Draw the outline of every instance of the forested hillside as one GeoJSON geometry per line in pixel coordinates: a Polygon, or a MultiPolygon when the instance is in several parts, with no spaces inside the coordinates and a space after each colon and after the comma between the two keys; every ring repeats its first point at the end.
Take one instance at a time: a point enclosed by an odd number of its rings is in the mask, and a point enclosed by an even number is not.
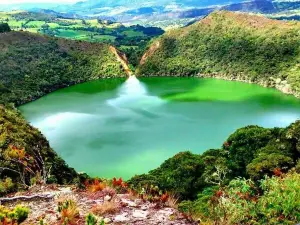
{"type": "Polygon", "coordinates": [[[94,79],[105,78],[116,76],[124,76],[126,75],[116,57],[110,50],[109,45],[67,40],[63,39],[56,39],[36,34],[25,32],[12,32],[0,33],[0,104],[11,102],[16,103],[17,105],[34,100],[54,90],[74,84],[94,79]]]}
{"type": "Polygon", "coordinates": [[[64,161],[51,149],[47,140],[37,129],[30,126],[20,114],[13,108],[0,105],[0,176],[0,196],[20,188],[26,188],[32,185],[38,184],[42,182],[64,184],[68,184],[74,181],[79,177],[75,170],[68,167],[64,161]]]}
{"type": "Polygon", "coordinates": [[[199,22],[187,27],[170,31],[155,41],[145,54],[141,61],[138,71],[139,76],[193,76],[216,77],[233,80],[243,80],[258,83],[266,86],[275,87],[286,93],[292,93],[300,97],[300,23],[296,22],[287,22],[272,20],[265,17],[224,11],[220,11],[211,14],[199,22]]]}
{"type": "Polygon", "coordinates": [[[26,188],[32,185],[42,183],[52,183],[65,184],[74,183],[80,177],[73,169],[69,168],[63,160],[51,149],[48,142],[45,138],[39,131],[28,124],[14,107],[8,103],[14,103],[18,105],[34,100],[54,90],[74,84],[94,79],[105,78],[116,76],[126,76],[120,63],[117,59],[115,54],[110,50],[110,46],[105,44],[94,44],[86,42],[49,38],[45,36],[23,32],[10,32],[7,28],[0,35],[0,151],[1,155],[0,160],[0,195],[22,188],[26,188]]]}
{"type": "Polygon", "coordinates": [[[169,192],[183,200],[179,205],[181,209],[194,218],[200,219],[205,224],[292,224],[300,220],[300,192],[298,187],[300,183],[300,120],[286,128],[267,129],[256,126],[250,126],[239,129],[228,138],[220,149],[209,149],[201,155],[193,154],[189,152],[182,152],[167,160],[158,168],[146,174],[133,177],[129,183],[135,187],[156,187],[169,192]]]}

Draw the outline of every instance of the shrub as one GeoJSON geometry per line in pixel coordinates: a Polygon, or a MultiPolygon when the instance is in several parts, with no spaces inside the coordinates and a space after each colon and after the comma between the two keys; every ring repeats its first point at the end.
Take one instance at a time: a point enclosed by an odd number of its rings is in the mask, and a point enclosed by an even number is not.
{"type": "Polygon", "coordinates": [[[29,213],[29,209],[20,205],[18,205],[12,210],[7,208],[3,206],[0,206],[0,224],[19,224],[26,220],[28,216],[29,213]]]}
{"type": "Polygon", "coordinates": [[[273,154],[262,154],[255,158],[251,163],[247,165],[247,173],[252,179],[256,180],[261,179],[266,175],[273,175],[274,170],[277,168],[282,168],[284,172],[285,171],[286,171],[294,165],[293,160],[292,158],[281,154],[275,153],[271,153],[273,154]]]}
{"type": "Polygon", "coordinates": [[[200,155],[193,154],[190,152],[182,152],[167,160],[158,168],[154,170],[150,171],[148,175],[134,176],[128,183],[135,187],[144,186],[150,186],[152,185],[157,186],[162,190],[166,190],[178,196],[182,199],[188,198],[192,198],[196,197],[197,193],[201,188],[202,183],[200,182],[202,174],[204,169],[204,165],[200,155]]]}
{"type": "Polygon", "coordinates": [[[300,174],[292,171],[287,174],[282,177],[284,178],[279,177],[265,178],[261,183],[261,187],[263,191],[263,195],[259,198],[258,207],[258,211],[262,216],[261,223],[278,224],[294,224],[300,221],[300,174]]]}
{"type": "Polygon", "coordinates": [[[77,206],[76,202],[72,200],[65,200],[61,202],[58,202],[58,212],[60,213],[61,217],[61,222],[65,224],[69,224],[71,225],[76,224],[77,220],[78,219],[80,215],[77,206]]]}
{"type": "Polygon", "coordinates": [[[86,225],[97,225],[97,219],[96,218],[93,214],[89,213],[86,217],[86,225]]]}
{"type": "Polygon", "coordinates": [[[12,179],[8,177],[9,178],[6,178],[2,180],[0,180],[0,195],[2,195],[10,192],[15,189],[16,185],[13,183],[12,179]]]}
{"type": "Polygon", "coordinates": [[[96,192],[101,191],[105,189],[106,185],[105,183],[98,179],[93,179],[95,180],[87,181],[85,183],[86,189],[91,192],[93,193],[96,192]]]}
{"type": "Polygon", "coordinates": [[[108,214],[112,214],[116,213],[120,211],[120,207],[118,203],[114,200],[116,199],[111,199],[111,201],[105,201],[104,203],[100,204],[98,204],[92,208],[92,211],[94,214],[102,216],[108,214]]]}
{"type": "Polygon", "coordinates": [[[11,30],[8,24],[6,23],[0,23],[0,33],[8,32],[12,31],[11,30]]]}

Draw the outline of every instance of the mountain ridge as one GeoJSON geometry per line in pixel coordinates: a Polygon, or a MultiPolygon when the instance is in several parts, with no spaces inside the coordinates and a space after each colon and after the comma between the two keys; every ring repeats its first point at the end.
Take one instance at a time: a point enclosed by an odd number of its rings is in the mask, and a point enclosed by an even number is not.
{"type": "Polygon", "coordinates": [[[299,81],[300,77],[299,70],[299,63],[300,51],[299,38],[300,23],[272,20],[262,16],[225,11],[216,11],[203,19],[187,27],[169,31],[154,41],[154,42],[145,53],[141,61],[137,71],[138,75],[143,76],[158,76],[162,75],[173,76],[190,76],[213,77],[257,83],[266,87],[274,87],[285,93],[293,94],[298,97],[300,96],[300,90],[299,81]]]}

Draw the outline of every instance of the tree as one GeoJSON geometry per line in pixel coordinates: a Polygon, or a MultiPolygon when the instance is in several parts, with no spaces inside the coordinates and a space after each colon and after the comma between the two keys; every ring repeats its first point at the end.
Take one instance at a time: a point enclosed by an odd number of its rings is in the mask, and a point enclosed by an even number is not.
{"type": "Polygon", "coordinates": [[[0,23],[0,33],[8,32],[12,31],[11,30],[9,26],[8,23],[0,23]]]}

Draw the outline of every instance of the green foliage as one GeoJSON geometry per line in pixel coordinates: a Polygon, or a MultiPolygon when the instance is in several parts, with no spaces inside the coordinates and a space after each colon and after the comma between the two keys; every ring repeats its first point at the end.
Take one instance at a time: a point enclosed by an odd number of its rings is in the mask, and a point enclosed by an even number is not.
{"type": "Polygon", "coordinates": [[[14,190],[16,186],[10,177],[6,177],[8,178],[1,179],[0,182],[0,195],[3,195],[10,192],[14,190]]]}
{"type": "Polygon", "coordinates": [[[199,195],[197,200],[193,201],[185,201],[180,204],[180,209],[207,224],[275,224],[296,224],[300,218],[300,204],[299,199],[300,191],[299,186],[300,178],[300,174],[293,171],[291,171],[287,174],[283,175],[280,177],[266,177],[257,184],[252,181],[242,178],[232,180],[229,184],[221,189],[213,189],[207,188],[199,195]]]}
{"type": "Polygon", "coordinates": [[[5,21],[10,25],[13,30],[21,30],[36,33],[41,33],[46,35],[69,39],[112,44],[119,47],[124,46],[131,48],[131,47],[135,48],[137,46],[143,45],[149,41],[153,37],[159,36],[165,32],[161,29],[156,27],[144,27],[139,25],[123,26],[122,24],[107,20],[96,19],[84,20],[68,18],[62,18],[58,15],[52,14],[32,12],[0,12],[0,20],[5,21]]]}
{"type": "Polygon", "coordinates": [[[261,154],[256,158],[249,164],[247,166],[247,173],[252,179],[257,180],[261,178],[265,175],[272,175],[275,169],[278,168],[282,168],[285,170],[292,167],[294,163],[292,158],[281,154],[276,153],[268,154],[262,153],[264,154],[261,154]]]}
{"type": "Polygon", "coordinates": [[[286,81],[292,86],[292,90],[296,95],[300,95],[299,68],[298,64],[300,55],[299,39],[300,23],[271,20],[261,16],[250,15],[223,11],[219,11],[211,14],[199,22],[187,27],[170,31],[157,40],[149,49],[146,53],[147,59],[138,67],[138,74],[142,76],[193,76],[198,75],[210,77],[216,76],[231,79],[245,80],[262,84],[273,87],[276,86],[275,79],[279,78],[279,81],[286,81]]]}
{"type": "Polygon", "coordinates": [[[262,216],[261,223],[276,224],[294,224],[300,221],[300,173],[290,172],[282,178],[278,177],[267,178],[261,181],[261,187],[264,193],[259,199],[258,206],[258,211],[262,216]]]}
{"type": "Polygon", "coordinates": [[[90,80],[118,76],[125,76],[120,64],[113,53],[109,49],[109,45],[48,38],[44,36],[22,32],[11,32],[1,34],[0,41],[0,77],[2,89],[0,93],[0,103],[14,102],[18,105],[30,101],[34,100],[48,93],[60,88],[90,80]]]}
{"type": "Polygon", "coordinates": [[[29,209],[21,206],[19,205],[17,205],[14,210],[14,211],[16,218],[17,222],[20,223],[27,219],[29,213],[29,209]]]}
{"type": "Polygon", "coordinates": [[[1,171],[0,194],[4,194],[15,189],[19,186],[30,185],[30,179],[37,176],[37,174],[44,176],[46,182],[50,178],[61,184],[72,183],[73,179],[78,178],[77,174],[73,169],[69,168],[63,160],[49,147],[49,143],[41,133],[36,129],[29,125],[16,109],[9,107],[0,106],[0,165],[1,171]],[[43,174],[45,171],[49,171],[50,173],[43,174]]]}
{"type": "MultiPolygon", "coordinates": [[[[133,177],[128,183],[134,187],[141,187],[153,185],[158,187],[163,191],[169,191],[179,196],[183,200],[194,200],[198,194],[208,190],[205,188],[217,187],[221,188],[229,184],[231,180],[237,177],[252,178],[254,182],[261,179],[266,175],[271,176],[275,174],[279,175],[288,171],[295,166],[300,157],[298,149],[300,137],[298,132],[300,125],[300,121],[297,121],[286,128],[278,128],[268,129],[255,126],[250,126],[239,129],[230,136],[223,144],[223,149],[212,149],[205,152],[201,155],[193,154],[189,152],[182,152],[167,160],[158,168],[149,172],[149,173],[133,177]]],[[[189,208],[205,208],[202,201],[190,202],[188,201],[183,204],[184,211],[189,211],[189,208]]],[[[203,198],[207,200],[206,195],[205,193],[203,198]]]]}
{"type": "Polygon", "coordinates": [[[12,31],[11,30],[8,24],[6,23],[0,23],[0,33],[8,32],[12,31]]]}
{"type": "Polygon", "coordinates": [[[273,137],[271,130],[266,129],[256,126],[250,126],[243,128],[239,129],[227,139],[227,147],[224,148],[230,151],[230,161],[231,161],[230,165],[233,171],[237,173],[236,176],[245,176],[245,172],[246,166],[252,161],[257,150],[267,145],[267,144],[273,137]]]}
{"type": "Polygon", "coordinates": [[[204,164],[200,156],[199,155],[195,155],[189,152],[182,152],[167,160],[158,168],[154,170],[150,171],[148,175],[134,176],[129,182],[129,184],[135,186],[149,184],[158,185],[160,189],[167,190],[173,192],[178,195],[182,198],[193,198],[197,193],[196,191],[200,189],[201,185],[200,179],[202,174],[203,174],[204,164]]]}
{"type": "Polygon", "coordinates": [[[58,212],[60,213],[61,217],[61,223],[67,225],[71,224],[69,225],[75,224],[76,221],[80,215],[77,207],[77,203],[75,201],[66,199],[68,200],[63,201],[58,203],[58,212]]]}
{"type": "Polygon", "coordinates": [[[209,204],[211,199],[214,195],[218,188],[217,186],[213,186],[211,187],[205,188],[202,192],[197,195],[197,199],[194,201],[189,201],[191,200],[186,201],[186,200],[181,202],[178,207],[180,208],[178,209],[185,213],[194,217],[194,219],[201,218],[210,217],[210,212],[209,208],[210,206],[209,204]]]}
{"type": "Polygon", "coordinates": [[[97,219],[96,218],[93,214],[89,213],[86,217],[86,225],[97,225],[97,219]]]}
{"type": "Polygon", "coordinates": [[[13,210],[9,209],[3,206],[0,206],[0,223],[3,224],[20,224],[27,219],[29,213],[29,209],[20,205],[17,205],[13,210]]]}

